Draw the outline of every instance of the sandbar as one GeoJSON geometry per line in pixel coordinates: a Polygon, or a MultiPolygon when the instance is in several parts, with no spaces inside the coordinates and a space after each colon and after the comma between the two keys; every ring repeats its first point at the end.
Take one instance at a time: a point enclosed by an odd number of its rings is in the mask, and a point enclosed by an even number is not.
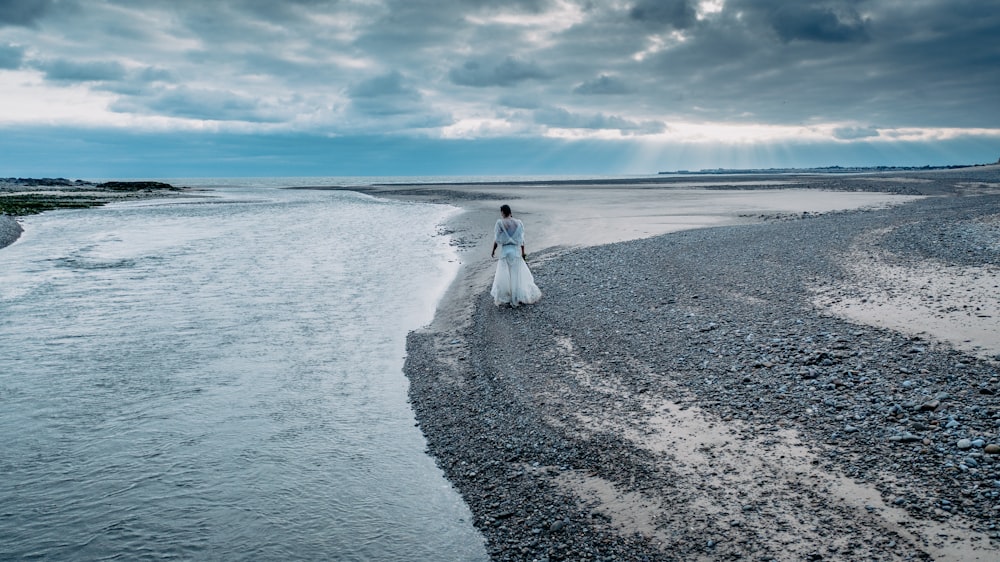
{"type": "MultiPolygon", "coordinates": [[[[975,280],[951,292],[989,312],[1000,251],[990,242],[1000,203],[997,169],[828,178],[784,176],[769,184],[692,185],[499,185],[375,186],[373,195],[454,204],[466,210],[447,225],[464,265],[429,327],[409,335],[406,367],[412,403],[433,455],[465,498],[495,560],[582,559],[993,560],[1000,555],[996,517],[1000,495],[1000,419],[997,363],[988,344],[967,349],[958,344],[969,338],[917,311],[898,326],[841,310],[913,306],[878,295],[926,292],[940,281],[923,277],[901,285],[908,272],[956,268],[943,283],[975,280]],[[539,304],[514,309],[494,307],[489,296],[491,227],[501,203],[509,203],[527,227],[529,263],[545,296],[539,304]],[[941,238],[958,240],[942,250],[941,238]]],[[[967,318],[981,328],[993,319],[985,312],[967,318]]],[[[944,291],[926,297],[946,309],[944,291]]]]}

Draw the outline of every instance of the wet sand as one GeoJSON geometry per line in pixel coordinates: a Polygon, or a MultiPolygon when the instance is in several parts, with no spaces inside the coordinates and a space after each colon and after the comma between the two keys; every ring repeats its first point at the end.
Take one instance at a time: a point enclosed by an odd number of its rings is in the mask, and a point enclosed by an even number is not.
{"type": "Polygon", "coordinates": [[[467,210],[446,227],[461,248],[463,268],[428,329],[410,334],[406,369],[414,408],[433,454],[469,504],[495,560],[563,559],[994,560],[1000,555],[996,522],[1000,499],[998,376],[989,334],[977,340],[900,297],[934,303],[938,311],[978,302],[979,314],[963,316],[961,326],[988,333],[995,320],[997,243],[990,230],[1000,212],[1000,179],[993,168],[889,177],[786,177],[753,186],[741,182],[701,189],[686,185],[435,186],[373,189],[375,195],[452,203],[467,210]],[[511,310],[494,307],[487,294],[492,268],[488,235],[500,203],[509,202],[527,227],[529,262],[545,295],[538,305],[511,310]],[[977,257],[956,246],[941,255],[931,225],[960,225],[977,257]],[[910,312],[900,325],[887,324],[886,306],[910,312]]]}
{"type": "Polygon", "coordinates": [[[711,176],[699,180],[690,178],[663,178],[657,182],[631,183],[627,181],[604,184],[492,184],[384,185],[365,189],[345,188],[387,198],[455,205],[464,210],[445,228],[461,251],[462,271],[438,309],[434,327],[446,330],[467,320],[473,295],[492,279],[494,265],[489,259],[492,225],[498,217],[500,204],[510,204],[516,216],[525,222],[529,264],[555,256],[568,249],[604,245],[690,229],[801,218],[803,214],[812,215],[855,209],[870,209],[903,203],[927,196],[911,190],[857,191],[853,179],[828,178],[788,177],[737,178],[727,182],[711,176]]]}

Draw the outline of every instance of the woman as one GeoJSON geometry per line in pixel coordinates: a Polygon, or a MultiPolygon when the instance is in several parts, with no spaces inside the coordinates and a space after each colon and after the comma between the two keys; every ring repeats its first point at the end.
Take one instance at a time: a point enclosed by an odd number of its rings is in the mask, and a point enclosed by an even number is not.
{"type": "Polygon", "coordinates": [[[521,304],[536,303],[541,297],[541,292],[534,282],[533,277],[524,260],[525,255],[524,242],[524,227],[520,220],[513,218],[510,207],[505,204],[501,206],[502,218],[497,220],[495,227],[495,239],[490,257],[495,257],[496,249],[500,248],[501,252],[491,292],[496,305],[507,304],[515,307],[521,304]]]}

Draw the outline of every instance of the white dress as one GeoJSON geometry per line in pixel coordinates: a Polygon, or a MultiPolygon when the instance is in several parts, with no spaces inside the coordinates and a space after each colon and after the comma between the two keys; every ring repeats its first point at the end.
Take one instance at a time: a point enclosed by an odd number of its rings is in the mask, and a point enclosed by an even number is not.
{"type": "Polygon", "coordinates": [[[521,221],[513,218],[498,219],[495,228],[495,241],[500,251],[499,259],[491,291],[496,305],[507,304],[514,305],[536,303],[541,297],[541,292],[534,282],[533,276],[527,266],[521,255],[521,247],[524,243],[524,228],[521,221]]]}

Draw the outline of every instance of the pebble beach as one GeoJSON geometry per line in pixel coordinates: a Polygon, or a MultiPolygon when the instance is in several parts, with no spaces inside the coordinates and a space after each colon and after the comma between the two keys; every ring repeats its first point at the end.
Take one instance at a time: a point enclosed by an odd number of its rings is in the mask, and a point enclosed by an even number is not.
{"type": "Polygon", "coordinates": [[[0,248],[3,248],[13,243],[20,237],[22,230],[20,225],[13,216],[7,215],[0,215],[0,248]]]}
{"type": "Polygon", "coordinates": [[[516,308],[495,308],[487,292],[492,263],[474,225],[487,232],[492,221],[486,213],[506,192],[528,227],[560,219],[533,202],[529,193],[504,188],[451,199],[447,191],[398,193],[394,196],[449,201],[469,211],[448,228],[462,248],[464,268],[432,325],[409,336],[406,368],[412,403],[432,454],[467,501],[494,560],[996,560],[1000,555],[1000,338],[994,338],[1000,279],[1000,171],[991,166],[963,170],[849,178],[797,178],[792,188],[905,194],[912,197],[896,204],[819,212],[735,213],[732,220],[711,228],[684,229],[603,245],[529,245],[529,264],[544,295],[540,304],[516,308]]]}

